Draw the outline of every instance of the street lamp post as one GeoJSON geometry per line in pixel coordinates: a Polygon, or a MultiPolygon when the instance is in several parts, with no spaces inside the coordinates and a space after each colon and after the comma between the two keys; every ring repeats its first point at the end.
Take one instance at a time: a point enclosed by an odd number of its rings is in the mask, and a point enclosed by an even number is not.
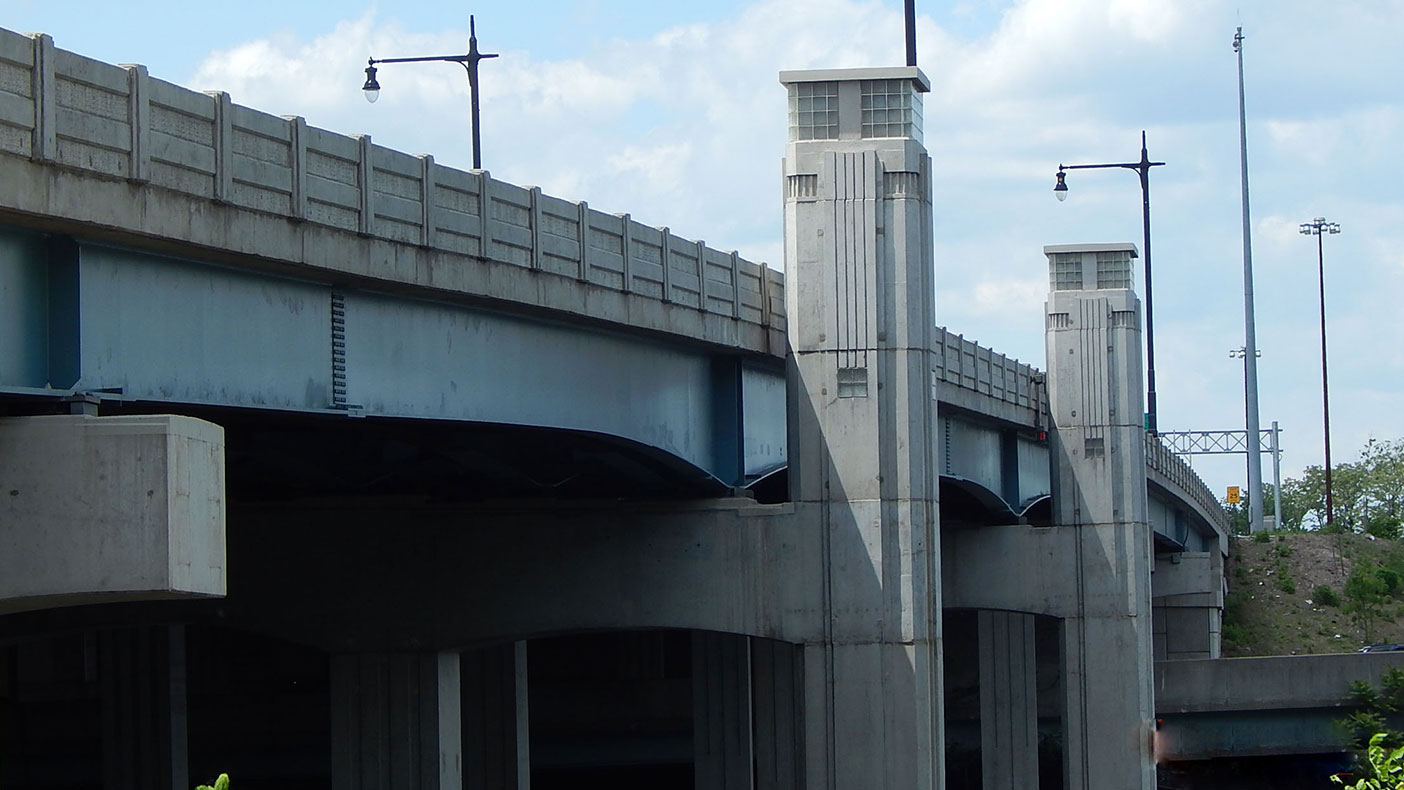
{"type": "Polygon", "coordinates": [[[1333,506],[1332,480],[1327,361],[1326,315],[1324,291],[1324,253],[1322,237],[1327,234],[1337,234],[1341,231],[1338,224],[1319,217],[1300,225],[1300,232],[1304,235],[1315,235],[1318,241],[1318,270],[1320,301],[1321,351],[1323,416],[1326,524],[1333,524],[1333,506]]]}
{"type": "Polygon", "coordinates": [[[363,90],[368,101],[374,103],[379,96],[380,86],[378,82],[376,64],[387,63],[426,62],[437,61],[458,63],[464,66],[468,75],[470,93],[471,115],[472,156],[474,170],[481,168],[478,85],[478,65],[480,60],[498,57],[498,54],[487,54],[478,52],[474,18],[470,16],[469,52],[462,55],[433,56],[400,58],[368,59],[368,66],[365,70],[367,79],[363,86],[363,90]]]}
{"type": "Polygon", "coordinates": [[[1143,197],[1143,228],[1147,369],[1147,430],[1153,436],[1158,434],[1154,357],[1152,279],[1150,227],[1150,209],[1148,175],[1151,167],[1164,165],[1164,162],[1153,162],[1148,159],[1145,133],[1143,130],[1140,162],[1075,165],[1060,165],[1056,174],[1055,195],[1060,202],[1066,199],[1068,190],[1065,179],[1065,170],[1119,168],[1134,170],[1138,173],[1143,197]]]}

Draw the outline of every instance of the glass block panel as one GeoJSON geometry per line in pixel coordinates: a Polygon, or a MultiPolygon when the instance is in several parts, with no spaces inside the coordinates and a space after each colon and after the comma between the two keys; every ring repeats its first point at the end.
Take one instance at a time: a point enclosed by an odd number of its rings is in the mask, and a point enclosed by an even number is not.
{"type": "Polygon", "coordinates": [[[838,91],[836,82],[808,82],[789,85],[789,137],[790,141],[838,139],[837,121],[838,91]]]}
{"type": "Polygon", "coordinates": [[[1128,289],[1132,288],[1131,269],[1131,259],[1128,251],[1111,251],[1109,252],[1098,252],[1096,257],[1097,265],[1097,289],[1128,289]]]}
{"type": "Polygon", "coordinates": [[[921,97],[910,80],[872,80],[860,82],[862,117],[861,138],[909,137],[920,140],[921,136],[921,97]]]}
{"type": "Polygon", "coordinates": [[[868,372],[866,367],[843,367],[838,369],[837,376],[838,398],[868,397],[868,372]]]}
{"type": "Polygon", "coordinates": [[[1080,253],[1054,253],[1050,275],[1050,286],[1052,290],[1083,290],[1082,265],[1082,257],[1080,253]]]}

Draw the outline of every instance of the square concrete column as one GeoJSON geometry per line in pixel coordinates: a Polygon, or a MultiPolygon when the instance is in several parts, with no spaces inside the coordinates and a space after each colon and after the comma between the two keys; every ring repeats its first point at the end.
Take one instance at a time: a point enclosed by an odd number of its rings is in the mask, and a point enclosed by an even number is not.
{"type": "Polygon", "coordinates": [[[462,790],[462,740],[460,710],[460,661],[457,653],[445,652],[413,654],[386,653],[334,655],[331,662],[332,728],[332,785],[343,790],[462,790]]]}
{"type": "Polygon", "coordinates": [[[980,682],[979,686],[983,790],[1037,790],[1039,784],[1038,761],[1038,710],[1035,643],[1035,615],[982,609],[978,614],[980,682]]]}
{"type": "Polygon", "coordinates": [[[467,651],[461,654],[463,734],[464,738],[464,790],[497,790],[502,787],[524,790],[530,786],[530,754],[527,641],[518,641],[467,651]]]}
{"type": "Polygon", "coordinates": [[[1221,650],[1221,619],[1223,604],[1223,554],[1216,549],[1206,552],[1182,552],[1156,557],[1152,582],[1155,660],[1219,658],[1221,650]]]}
{"type": "Polygon", "coordinates": [[[189,787],[185,636],[184,625],[107,629],[98,633],[98,676],[101,704],[103,787],[113,790],[185,790],[189,787]]]}
{"type": "Polygon", "coordinates": [[[750,641],[746,636],[708,632],[694,632],[692,636],[693,729],[694,751],[694,787],[698,790],[749,790],[754,787],[754,775],[750,641]]]}
{"type": "Polygon", "coordinates": [[[822,624],[822,634],[804,647],[806,786],[812,790],[863,787],[936,788],[943,777],[940,634],[940,554],[937,474],[933,457],[936,429],[931,370],[935,322],[929,160],[921,143],[921,95],[930,85],[916,68],[782,72],[789,97],[790,142],[785,161],[785,249],[789,354],[790,486],[798,524],[820,536],[810,611],[822,624]]]}
{"type": "Polygon", "coordinates": [[[1150,596],[1151,532],[1147,510],[1145,442],[1139,302],[1131,288],[1134,244],[1096,244],[1047,246],[1051,291],[1046,305],[1047,381],[1052,432],[1055,525],[1074,534],[1053,564],[1070,572],[1075,588],[1073,612],[1063,620],[1065,786],[1071,790],[1114,787],[1152,790],[1156,781],[1153,757],[1153,656],[1150,596]]]}
{"type": "Polygon", "coordinates": [[[752,695],[756,786],[759,790],[797,790],[803,786],[804,766],[803,651],[798,646],[766,639],[751,638],[752,695]]]}

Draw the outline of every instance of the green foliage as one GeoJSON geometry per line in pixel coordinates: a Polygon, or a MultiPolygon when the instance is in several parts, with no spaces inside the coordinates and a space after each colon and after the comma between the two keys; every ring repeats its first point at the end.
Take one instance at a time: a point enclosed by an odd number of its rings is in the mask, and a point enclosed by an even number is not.
{"type": "Polygon", "coordinates": [[[1381,682],[1380,704],[1381,708],[1392,712],[1404,710],[1404,669],[1389,667],[1382,673],[1381,682]]]}
{"type": "Polygon", "coordinates": [[[1366,775],[1348,786],[1339,774],[1330,777],[1333,783],[1341,785],[1351,790],[1404,790],[1404,746],[1387,746],[1390,739],[1387,733],[1379,732],[1370,738],[1366,751],[1364,763],[1361,767],[1366,775]]]}
{"type": "Polygon", "coordinates": [[[230,784],[230,780],[227,774],[221,773],[216,779],[213,786],[207,785],[198,785],[194,790],[229,790],[230,784]]]}
{"type": "MultiPolygon", "coordinates": [[[[1404,703],[1404,670],[1391,668],[1383,672],[1379,691],[1366,681],[1355,681],[1350,684],[1348,703],[1357,709],[1346,716],[1336,720],[1336,724],[1347,737],[1351,749],[1356,751],[1357,773],[1362,777],[1346,787],[1382,790],[1404,790],[1404,733],[1392,728],[1404,703]]],[[[1344,785],[1344,780],[1338,775],[1331,777],[1333,782],[1344,785]]]]}
{"type": "Polygon", "coordinates": [[[1271,539],[1271,533],[1264,531],[1260,532],[1254,533],[1252,537],[1253,541],[1257,543],[1268,543],[1271,539]]]}
{"type": "Polygon", "coordinates": [[[1340,599],[1334,588],[1324,584],[1315,586],[1312,592],[1312,598],[1315,602],[1324,606],[1328,606],[1335,607],[1340,605],[1340,599]]]}
{"type": "Polygon", "coordinates": [[[1368,642],[1371,637],[1372,629],[1376,622],[1385,619],[1385,608],[1389,598],[1389,589],[1387,581],[1378,573],[1379,567],[1370,568],[1357,564],[1346,579],[1344,589],[1346,603],[1345,610],[1364,632],[1368,642]]]}
{"type": "Polygon", "coordinates": [[[1377,515],[1367,520],[1363,531],[1377,538],[1388,540],[1398,540],[1401,536],[1401,524],[1399,518],[1386,515],[1377,515]]]}
{"type": "Polygon", "coordinates": [[[1386,595],[1393,596],[1399,593],[1401,588],[1401,574],[1392,568],[1384,567],[1375,567],[1374,573],[1384,587],[1386,595]]]}
{"type": "Polygon", "coordinates": [[[1359,461],[1334,465],[1332,472],[1332,483],[1334,524],[1326,524],[1325,491],[1325,474],[1322,467],[1307,467],[1301,478],[1284,480],[1281,493],[1283,515],[1278,524],[1287,529],[1315,528],[1327,533],[1366,532],[1382,539],[1399,540],[1404,522],[1404,440],[1377,442],[1373,440],[1362,450],[1359,461]]]}

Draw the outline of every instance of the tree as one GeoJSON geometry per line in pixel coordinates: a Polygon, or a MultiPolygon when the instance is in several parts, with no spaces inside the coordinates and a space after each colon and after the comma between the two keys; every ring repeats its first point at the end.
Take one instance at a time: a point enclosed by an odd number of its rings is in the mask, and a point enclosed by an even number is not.
{"type": "MultiPolygon", "coordinates": [[[[1377,537],[1398,538],[1404,521],[1404,440],[1384,441],[1371,440],[1362,451],[1359,461],[1337,464],[1332,468],[1332,483],[1334,524],[1326,524],[1325,473],[1321,466],[1308,467],[1301,477],[1284,481],[1281,494],[1283,514],[1278,526],[1287,529],[1318,529],[1337,532],[1367,532],[1377,537]]],[[[1271,490],[1264,495],[1264,503],[1271,501],[1271,490]]]]}
{"type": "Polygon", "coordinates": [[[1385,607],[1390,600],[1391,582],[1398,583],[1398,575],[1387,569],[1376,567],[1366,567],[1362,565],[1354,568],[1345,581],[1344,588],[1346,603],[1344,608],[1364,633],[1366,641],[1371,641],[1372,626],[1385,618],[1385,607]]]}

